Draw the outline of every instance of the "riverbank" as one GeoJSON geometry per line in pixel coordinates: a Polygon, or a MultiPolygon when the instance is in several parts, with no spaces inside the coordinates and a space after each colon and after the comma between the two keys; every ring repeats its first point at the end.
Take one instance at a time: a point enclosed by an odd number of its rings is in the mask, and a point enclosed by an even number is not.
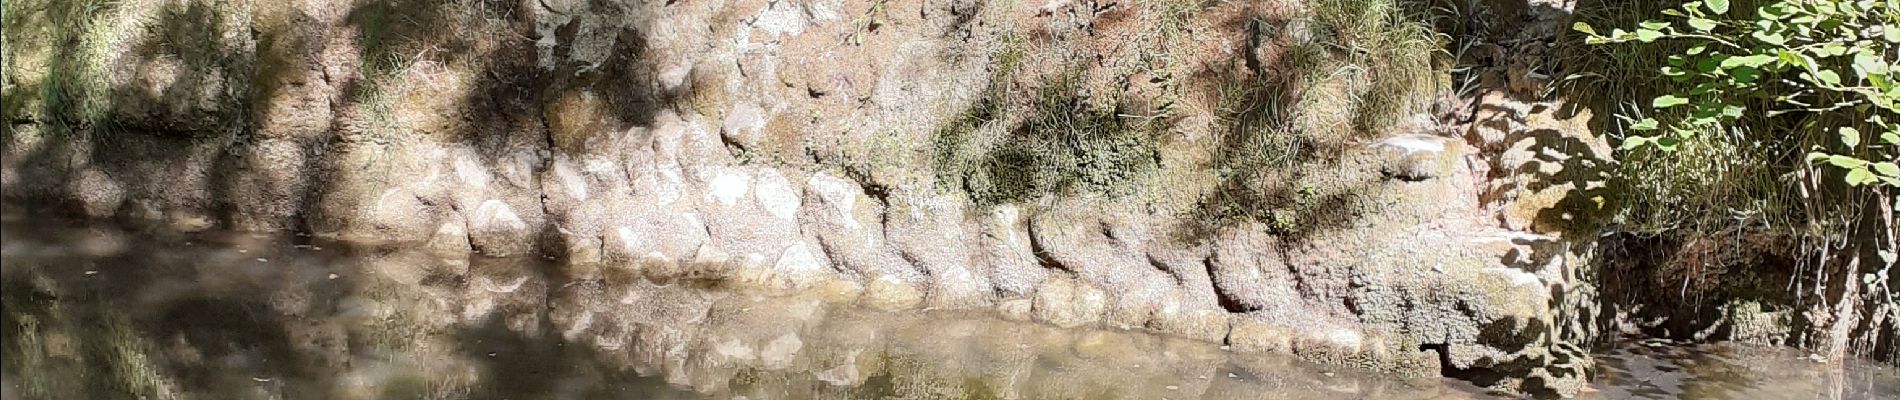
{"type": "MultiPolygon", "coordinates": [[[[1497,392],[1577,396],[1594,369],[1586,348],[1622,332],[1702,340],[1725,339],[1704,303],[1729,307],[1728,290],[1636,297],[1706,278],[1703,265],[1624,257],[1632,246],[1604,239],[1619,197],[1606,113],[1550,93],[1561,78],[1552,75],[1575,5],[1541,1],[1489,1],[1453,10],[1390,0],[1286,0],[1248,3],[1051,1],[1037,2],[834,0],[792,1],[310,1],[293,4],[236,0],[7,1],[4,148],[0,148],[0,192],[11,207],[174,231],[280,233],[454,260],[552,259],[554,275],[578,281],[701,281],[772,293],[815,292],[881,311],[962,310],[1062,328],[1132,330],[1404,376],[1460,376],[1497,392]]],[[[1820,318],[1794,318],[1769,296],[1743,321],[1788,345],[1820,318]]],[[[1892,345],[1891,325],[1841,328],[1866,338],[1866,352],[1892,345]]]]}
{"type": "MultiPolygon", "coordinates": [[[[138,231],[7,213],[0,226],[6,328],[4,389],[9,398],[115,397],[458,398],[559,394],[621,398],[873,398],[1305,398],[1368,397],[1402,399],[1488,398],[1478,386],[1443,378],[1381,374],[1360,368],[1306,362],[1284,355],[1239,351],[1228,345],[1123,329],[1069,329],[1002,318],[996,313],[947,310],[881,311],[823,291],[776,293],[683,280],[664,282],[614,275],[589,280],[561,277],[559,264],[537,259],[445,259],[416,250],[361,248],[304,237],[247,233],[138,231]]],[[[1896,372],[1878,364],[1822,364],[1790,352],[1650,341],[1609,346],[1595,354],[1604,367],[1581,398],[1667,397],[1697,399],[1746,398],[1873,398],[1900,393],[1896,372]]]]}

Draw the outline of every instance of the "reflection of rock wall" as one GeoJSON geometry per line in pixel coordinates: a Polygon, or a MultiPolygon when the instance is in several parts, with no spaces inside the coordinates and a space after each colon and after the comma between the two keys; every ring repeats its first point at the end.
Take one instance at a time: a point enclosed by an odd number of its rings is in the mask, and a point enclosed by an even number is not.
{"type": "Polygon", "coordinates": [[[957,311],[894,313],[851,307],[830,291],[774,296],[746,290],[714,290],[681,283],[663,285],[617,273],[598,280],[556,282],[537,272],[550,266],[536,259],[446,261],[415,251],[329,251],[243,236],[191,236],[158,242],[105,230],[22,229],[9,225],[5,277],[8,377],[23,398],[118,397],[168,398],[261,397],[329,399],[532,397],[556,392],[570,395],[702,398],[1051,398],[1083,395],[1102,398],[1257,398],[1261,392],[1300,398],[1365,397],[1411,399],[1463,397],[1449,388],[1349,370],[1329,372],[1284,356],[1225,353],[1214,343],[1116,330],[1072,330],[957,311]],[[63,268],[76,262],[99,267],[83,270],[63,268]],[[259,258],[277,267],[257,269],[259,258]]]}
{"type": "MultiPolygon", "coordinates": [[[[63,208],[89,217],[163,221],[190,229],[295,230],[358,242],[424,247],[455,257],[552,255],[575,277],[697,278],[775,289],[821,289],[878,309],[996,309],[1005,316],[1067,327],[1143,328],[1252,350],[1290,352],[1310,359],[1418,374],[1436,373],[1438,348],[1454,368],[1496,368],[1523,376],[1550,364],[1562,293],[1577,284],[1566,246],[1554,238],[1501,229],[1479,213],[1499,176],[1468,161],[1498,155],[1498,150],[1425,134],[1397,136],[1370,146],[1341,145],[1326,162],[1285,166],[1318,187],[1291,195],[1334,217],[1284,223],[1323,225],[1295,238],[1266,223],[1222,227],[1203,237],[1183,238],[1176,220],[1192,211],[1092,195],[1042,197],[1020,203],[985,207],[942,189],[929,168],[934,135],[994,84],[997,48],[1018,39],[1040,52],[1075,52],[1098,90],[1138,92],[1161,79],[1128,79],[1123,61],[1145,51],[1091,38],[1095,32],[1141,31],[1154,12],[1089,3],[1046,10],[971,2],[797,1],[316,1],[295,3],[195,0],[151,0],[108,11],[99,21],[147,41],[191,47],[164,28],[195,24],[194,10],[243,3],[202,17],[227,28],[207,55],[131,47],[98,61],[102,71],[139,71],[107,86],[114,94],[151,82],[199,82],[134,103],[99,101],[147,110],[112,110],[126,124],[65,129],[50,121],[72,117],[33,114],[8,128],[1,181],[9,201],[63,208]]],[[[1214,36],[1188,65],[1238,64],[1227,51],[1247,41],[1244,25],[1209,15],[1191,26],[1214,36]]],[[[734,356],[768,365],[774,338],[748,338],[734,343],[734,356]]],[[[1203,164],[1181,143],[1153,155],[1162,166],[1203,164]]],[[[8,73],[29,84],[52,80],[31,56],[8,73]]],[[[89,60],[42,45],[39,58],[89,60]]],[[[1207,143],[1204,127],[1166,133],[1207,143]]],[[[435,312],[480,314],[480,305],[458,304],[435,312]]],[[[538,329],[531,321],[510,321],[507,329],[538,329]]],[[[1508,228],[1555,232],[1509,220],[1508,228]]],[[[633,346],[630,335],[601,346],[633,346]]],[[[1058,68],[1066,60],[1030,60],[1058,68]]],[[[1182,120],[1212,120],[1205,111],[1182,120]]]]}

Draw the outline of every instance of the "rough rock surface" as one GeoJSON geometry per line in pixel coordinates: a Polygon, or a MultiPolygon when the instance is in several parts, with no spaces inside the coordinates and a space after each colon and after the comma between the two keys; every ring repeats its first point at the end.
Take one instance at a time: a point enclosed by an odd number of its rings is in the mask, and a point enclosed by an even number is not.
{"type": "MultiPolygon", "coordinates": [[[[780,290],[820,290],[879,309],[983,308],[1059,326],[1140,329],[1406,374],[1437,374],[1441,368],[1494,370],[1520,383],[1571,393],[1589,367],[1572,342],[1566,295],[1579,285],[1574,256],[1545,214],[1590,184],[1548,170],[1546,132],[1595,150],[1601,145],[1585,128],[1502,98],[1486,100],[1468,136],[1413,132],[1339,150],[1332,164],[1304,166],[1346,194],[1326,195],[1339,220],[1296,237],[1267,222],[1227,226],[1202,237],[1176,234],[1177,212],[1096,195],[1051,195],[1005,204],[983,204],[945,190],[927,169],[933,137],[994,83],[995,46],[1021,34],[1041,49],[1129,51],[1090,41],[1093,33],[1142,31],[1144,11],[1090,2],[994,6],[972,1],[742,0],[693,2],[545,0],[480,4],[319,1],[261,5],[203,17],[228,27],[213,54],[181,58],[209,67],[180,69],[177,55],[126,52],[105,61],[105,69],[135,71],[117,92],[183,79],[189,91],[152,91],[151,108],[110,111],[125,125],[54,133],[48,122],[69,116],[10,113],[1,164],[7,201],[52,207],[89,217],[152,221],[186,229],[294,230],[356,242],[427,247],[447,256],[557,256],[579,277],[624,272],[652,278],[717,280],[780,290]]],[[[732,356],[770,367],[798,348],[797,338],[735,337],[732,356]]],[[[1209,16],[1204,31],[1222,35],[1205,54],[1230,54],[1247,39],[1209,16]]],[[[122,10],[127,15],[186,15],[211,1],[158,2],[181,11],[122,10]]],[[[9,66],[9,81],[38,82],[48,70],[9,66]]],[[[1153,156],[1159,164],[1186,163],[1166,147],[1153,156]]],[[[1123,80],[1132,94],[1160,78],[1123,80]]],[[[671,308],[620,308],[618,312],[666,314],[671,308]]],[[[43,48],[26,60],[69,57],[43,48]]],[[[717,299],[628,302],[680,305],[717,299]]],[[[194,24],[132,18],[117,23],[194,24]]],[[[654,320],[720,318],[715,315],[678,315],[654,320]]]]}

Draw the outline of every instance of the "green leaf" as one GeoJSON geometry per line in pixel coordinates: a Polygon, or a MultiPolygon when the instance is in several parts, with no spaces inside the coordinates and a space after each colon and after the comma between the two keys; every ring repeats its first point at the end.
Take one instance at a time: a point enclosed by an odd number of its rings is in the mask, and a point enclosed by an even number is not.
{"type": "Polygon", "coordinates": [[[1575,31],[1587,34],[1593,36],[1599,36],[1593,28],[1588,24],[1584,22],[1580,21],[1573,24],[1572,29],[1575,31]]]}
{"type": "Polygon", "coordinates": [[[1650,20],[1639,23],[1640,28],[1652,30],[1662,30],[1670,26],[1669,22],[1662,21],[1650,20]]]}
{"type": "Polygon", "coordinates": [[[1745,111],[1745,107],[1734,105],[1725,105],[1725,106],[1721,114],[1728,119],[1733,120],[1741,118],[1745,111]]]}
{"type": "Polygon", "coordinates": [[[1759,78],[1759,69],[1747,66],[1740,66],[1729,71],[1730,75],[1734,78],[1735,82],[1745,86],[1756,82],[1759,78]]]}
{"type": "Polygon", "coordinates": [[[1711,57],[1701,59],[1697,61],[1694,67],[1697,72],[1706,73],[1713,73],[1721,68],[1721,64],[1732,57],[1721,55],[1716,55],[1711,57]]]}
{"type": "Polygon", "coordinates": [[[1821,152],[1812,152],[1807,155],[1807,162],[1812,163],[1829,159],[1831,155],[1821,152]]]}
{"type": "Polygon", "coordinates": [[[1657,39],[1661,38],[1663,34],[1657,30],[1647,29],[1638,29],[1635,33],[1636,40],[1646,43],[1653,42],[1657,39]]]}
{"type": "MultiPolygon", "coordinates": [[[[1889,66],[1874,50],[1863,48],[1856,52],[1854,59],[1854,68],[1860,73],[1863,78],[1873,75],[1887,75],[1889,72],[1889,66]]],[[[1894,29],[1900,29],[1899,26],[1894,29]]]]}
{"type": "Polygon", "coordinates": [[[1897,165],[1893,162],[1881,162],[1872,164],[1873,169],[1883,175],[1895,177],[1900,177],[1900,165],[1897,165]]]}
{"type": "Polygon", "coordinates": [[[1849,148],[1857,147],[1861,141],[1860,133],[1857,129],[1850,127],[1841,127],[1838,131],[1842,142],[1849,148]]]}
{"type": "Polygon", "coordinates": [[[1783,35],[1769,31],[1764,30],[1762,31],[1758,31],[1751,35],[1754,38],[1765,43],[1777,46],[1781,46],[1786,43],[1786,39],[1783,35]]]}
{"type": "Polygon", "coordinates": [[[1833,57],[1846,54],[1847,50],[1847,46],[1838,42],[1823,44],[1818,50],[1817,53],[1824,57],[1833,57]]]}
{"type": "Polygon", "coordinates": [[[1860,169],[1865,167],[1869,162],[1852,157],[1840,155],[1830,155],[1826,161],[1830,164],[1841,168],[1850,169],[1860,169]]]}
{"type": "Polygon", "coordinates": [[[1681,142],[1681,140],[1675,137],[1665,136],[1656,139],[1655,143],[1658,147],[1660,149],[1666,152],[1672,152],[1676,151],[1681,142]]]}
{"type": "Polygon", "coordinates": [[[1783,18],[1785,15],[1785,5],[1778,3],[1758,8],[1758,15],[1763,20],[1775,20],[1783,18]]]}
{"type": "Polygon", "coordinates": [[[1645,118],[1630,125],[1630,129],[1640,131],[1650,131],[1658,129],[1659,125],[1658,121],[1652,118],[1645,118]]]}
{"type": "Polygon", "coordinates": [[[1640,136],[1633,136],[1626,138],[1620,146],[1620,149],[1627,151],[1643,147],[1650,144],[1656,140],[1656,137],[1640,136]]]}
{"type": "Polygon", "coordinates": [[[1699,32],[1709,32],[1716,28],[1718,24],[1712,20],[1701,18],[1692,18],[1688,21],[1688,25],[1699,32]]]}
{"type": "Polygon", "coordinates": [[[1699,44],[1687,49],[1685,54],[1690,55],[1698,55],[1706,51],[1707,47],[1708,46],[1699,44]]]}
{"type": "Polygon", "coordinates": [[[1882,140],[1890,144],[1900,145],[1900,133],[1894,132],[1886,132],[1881,135],[1882,140]]]}
{"type": "Polygon", "coordinates": [[[1851,14],[1858,13],[1860,10],[1856,8],[1855,2],[1851,1],[1841,1],[1838,5],[1839,13],[1846,14],[1851,14]]]}
{"type": "Polygon", "coordinates": [[[1835,72],[1831,70],[1820,70],[1815,77],[1819,83],[1831,86],[1840,86],[1840,76],[1835,72]]]}
{"type": "Polygon", "coordinates": [[[1885,40],[1891,43],[1900,43],[1900,27],[1888,26],[1884,28],[1884,33],[1883,35],[1885,40]]]}
{"type": "Polygon", "coordinates": [[[1846,182],[1851,186],[1859,186],[1864,184],[1875,183],[1877,179],[1872,172],[1864,168],[1856,168],[1849,171],[1845,178],[1846,182]]]}
{"type": "Polygon", "coordinates": [[[1729,0],[1707,0],[1706,4],[1713,13],[1720,14],[1725,14],[1729,9],[1729,0]]]}
{"type": "Polygon", "coordinates": [[[1785,50],[1780,50],[1777,54],[1779,60],[1788,65],[1797,66],[1805,69],[1812,63],[1809,63],[1804,55],[1785,50]]]}
{"type": "Polygon", "coordinates": [[[1652,102],[1652,107],[1660,109],[1676,106],[1689,103],[1687,99],[1671,95],[1664,95],[1654,99],[1652,102]]]}
{"type": "Polygon", "coordinates": [[[1749,67],[1760,67],[1777,60],[1776,56],[1765,54],[1752,55],[1727,58],[1720,63],[1721,69],[1731,69],[1744,66],[1749,67]]]}

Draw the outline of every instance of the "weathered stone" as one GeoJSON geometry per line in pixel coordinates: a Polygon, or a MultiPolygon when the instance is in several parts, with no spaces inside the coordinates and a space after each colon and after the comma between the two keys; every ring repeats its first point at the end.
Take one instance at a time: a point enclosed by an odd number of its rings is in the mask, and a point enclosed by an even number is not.
{"type": "Polygon", "coordinates": [[[1569,108],[1560,102],[1553,104],[1525,104],[1499,92],[1482,97],[1479,106],[1478,121],[1472,125],[1470,137],[1482,138],[1482,143],[1498,153],[1488,157],[1490,178],[1480,197],[1485,206],[1497,210],[1499,220],[1509,229],[1551,233],[1582,227],[1604,211],[1603,193],[1613,157],[1608,143],[1589,127],[1590,114],[1586,109],[1573,116],[1560,113],[1569,108]]]}
{"type": "Polygon", "coordinates": [[[860,301],[873,308],[890,311],[904,310],[914,308],[923,301],[923,296],[916,288],[901,280],[890,277],[882,277],[872,281],[867,285],[860,301]]]}
{"type": "Polygon", "coordinates": [[[1230,332],[1227,338],[1227,342],[1234,350],[1246,352],[1259,352],[1290,353],[1292,349],[1292,335],[1288,329],[1282,328],[1272,323],[1248,317],[1235,318],[1230,332]]]}
{"type": "Polygon", "coordinates": [[[1070,279],[1055,278],[1046,282],[1036,293],[1033,311],[1036,320],[1062,327],[1076,327],[1094,324],[1101,320],[1109,301],[1107,293],[1096,287],[1070,279]]]}
{"type": "Polygon", "coordinates": [[[109,218],[117,213],[119,206],[126,200],[125,189],[114,179],[98,169],[89,168],[82,171],[75,180],[71,182],[68,188],[76,202],[76,209],[85,216],[98,219],[109,218]]]}
{"type": "Polygon", "coordinates": [[[1387,159],[1383,170],[1389,175],[1408,180],[1423,180],[1447,177],[1460,171],[1468,151],[1463,143],[1449,138],[1414,134],[1391,137],[1378,142],[1373,146],[1382,152],[1387,159]]]}

